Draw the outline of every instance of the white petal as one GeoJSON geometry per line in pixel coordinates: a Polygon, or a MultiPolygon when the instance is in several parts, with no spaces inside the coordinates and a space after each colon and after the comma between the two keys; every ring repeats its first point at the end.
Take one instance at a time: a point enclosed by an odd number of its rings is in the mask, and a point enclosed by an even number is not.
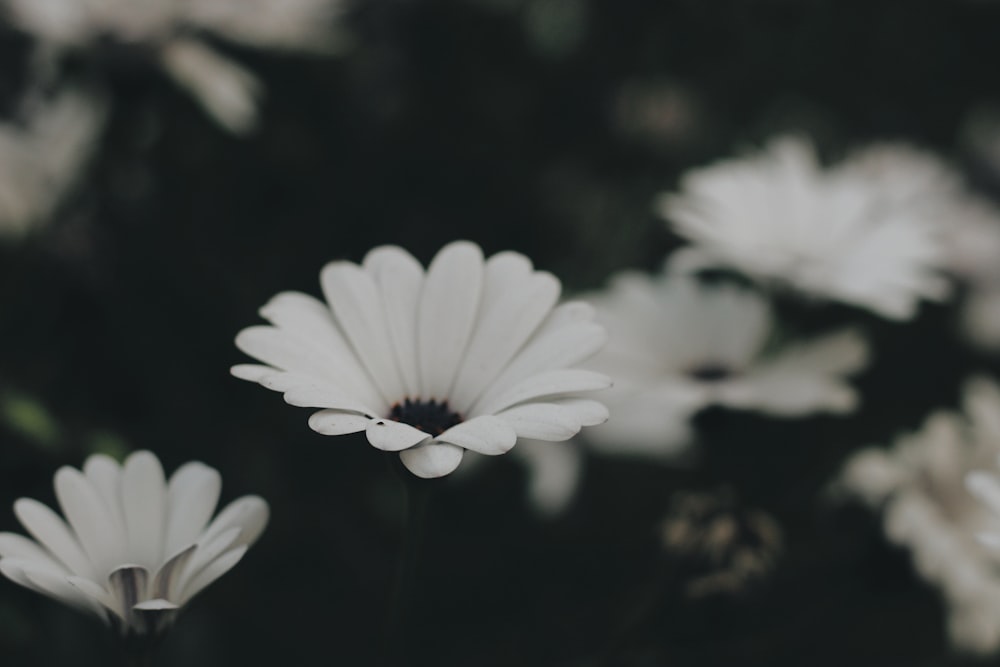
{"type": "Polygon", "coordinates": [[[249,495],[238,498],[225,507],[215,518],[199,539],[199,543],[203,544],[219,536],[234,526],[242,529],[236,544],[252,544],[259,536],[266,526],[269,518],[269,507],[266,501],[258,496],[249,495]]]}
{"type": "Polygon", "coordinates": [[[994,474],[982,471],[973,471],[968,474],[965,479],[965,483],[967,488],[977,499],[988,507],[991,511],[1000,516],[1000,479],[994,474]]]}
{"type": "Polygon", "coordinates": [[[180,596],[193,578],[197,576],[212,562],[226,552],[239,546],[250,546],[237,543],[243,530],[239,526],[233,526],[223,531],[210,539],[201,539],[183,567],[174,573],[168,586],[170,599],[181,599],[180,596]]]}
{"type": "Polygon", "coordinates": [[[287,376],[281,374],[267,375],[246,365],[234,366],[233,373],[244,379],[251,379],[276,391],[286,391],[298,385],[312,383],[328,387],[343,400],[347,399],[376,406],[384,403],[382,396],[376,391],[373,383],[353,370],[360,363],[352,352],[339,353],[327,348],[320,348],[313,345],[297,333],[269,326],[254,326],[243,330],[236,336],[236,345],[240,350],[278,369],[290,372],[287,376]]]}
{"type": "Polygon", "coordinates": [[[548,273],[532,272],[530,262],[522,256],[514,253],[502,253],[493,257],[486,263],[484,284],[479,316],[463,362],[450,396],[451,401],[457,413],[465,412],[498,375],[533,334],[552,309],[558,299],[561,287],[559,281],[548,273]]]}
{"type": "Polygon", "coordinates": [[[386,403],[390,405],[405,397],[406,391],[394,360],[394,355],[380,293],[372,277],[360,267],[350,262],[340,261],[327,264],[321,271],[321,283],[327,301],[361,362],[371,377],[386,403]]]}
{"type": "Polygon", "coordinates": [[[367,427],[366,434],[369,441],[375,448],[387,451],[400,451],[413,446],[430,438],[430,435],[407,424],[387,419],[378,419],[370,421],[367,427]]]}
{"type": "Polygon", "coordinates": [[[114,570],[108,577],[108,591],[124,615],[125,623],[134,628],[139,628],[141,623],[140,617],[135,615],[134,608],[141,601],[146,598],[149,585],[149,573],[144,567],[130,565],[125,565],[114,570]]]}
{"type": "Polygon", "coordinates": [[[323,435],[334,436],[359,432],[365,430],[371,420],[369,417],[353,412],[346,412],[341,410],[327,409],[314,413],[309,419],[309,425],[311,429],[323,435]]]}
{"type": "Polygon", "coordinates": [[[96,570],[70,529],[60,517],[48,507],[32,499],[23,498],[15,501],[14,510],[17,518],[29,533],[70,571],[83,576],[92,578],[96,577],[96,570]]]}
{"type": "Polygon", "coordinates": [[[256,100],[260,93],[262,86],[252,72],[222,56],[199,40],[173,37],[159,51],[160,59],[165,70],[176,83],[186,89],[202,107],[222,126],[233,133],[240,134],[247,132],[255,126],[257,115],[256,100]]]}
{"type": "Polygon", "coordinates": [[[546,371],[527,378],[516,384],[489,402],[477,407],[477,414],[493,414],[520,403],[530,401],[549,396],[561,396],[578,392],[592,391],[611,387],[611,380],[602,374],[582,369],[557,369],[559,370],[546,371]]]}
{"type": "Polygon", "coordinates": [[[4,532],[0,534],[0,558],[13,558],[40,562],[53,569],[69,574],[68,570],[48,553],[44,548],[34,541],[17,534],[4,532]]]}
{"type": "Polygon", "coordinates": [[[565,441],[578,433],[582,425],[572,412],[557,405],[549,403],[528,403],[500,412],[497,416],[505,420],[516,432],[518,437],[546,441],[565,441]]]}
{"type": "Polygon", "coordinates": [[[398,368],[403,382],[406,397],[418,397],[420,392],[419,371],[417,355],[417,328],[419,299],[424,279],[424,269],[417,260],[404,250],[395,246],[383,246],[374,249],[367,254],[362,265],[372,276],[381,294],[385,317],[398,368]]]}
{"type": "Polygon", "coordinates": [[[421,445],[404,450],[400,452],[400,458],[405,467],[418,477],[425,478],[434,478],[446,475],[454,471],[461,462],[464,451],[462,447],[445,443],[428,442],[421,445]]]}
{"type": "MultiPolygon", "coordinates": [[[[22,577],[31,582],[30,587],[76,608],[96,613],[99,617],[103,617],[103,611],[77,589],[69,583],[66,576],[33,563],[22,562],[20,566],[22,571],[22,577]]],[[[7,559],[3,559],[0,565],[12,565],[7,559]]]]}
{"type": "Polygon", "coordinates": [[[105,503],[108,512],[124,540],[125,530],[124,514],[121,504],[121,478],[122,470],[118,462],[106,455],[99,454],[88,457],[83,466],[83,472],[86,477],[105,503]]]}
{"type": "MultiPolygon", "coordinates": [[[[169,599],[173,598],[179,593],[184,575],[185,569],[199,547],[195,543],[191,545],[169,558],[156,573],[150,586],[149,595],[155,598],[164,598],[169,599]]],[[[235,535],[230,539],[235,540],[235,535]]]]}
{"type": "Polygon", "coordinates": [[[86,577],[67,577],[67,583],[74,587],[83,595],[91,599],[94,603],[107,610],[119,617],[122,621],[126,620],[125,611],[119,607],[119,603],[105,588],[86,577]]]}
{"type": "MultiPolygon", "coordinates": [[[[321,360],[324,378],[353,394],[362,402],[370,402],[378,393],[368,373],[337,325],[330,307],[317,299],[299,292],[284,292],[278,294],[260,309],[260,314],[286,333],[307,346],[312,353],[321,360]]],[[[313,361],[313,368],[321,362],[313,361]]]]}
{"type": "Polygon", "coordinates": [[[564,304],[555,310],[538,332],[523,348],[468,412],[469,415],[488,414],[484,406],[492,404],[495,398],[523,380],[544,371],[569,367],[591,356],[605,344],[607,337],[605,329],[598,324],[584,320],[580,321],[574,318],[585,317],[593,312],[591,306],[576,302],[571,304],[564,304]],[[575,307],[564,308],[571,305],[575,307]]]}
{"type": "Polygon", "coordinates": [[[418,331],[418,348],[421,385],[421,400],[446,400],[468,343],[478,312],[483,280],[483,257],[479,247],[469,242],[456,242],[448,245],[438,252],[428,268],[420,300],[418,331]]]}
{"type": "Polygon", "coordinates": [[[123,536],[106,509],[104,502],[84,475],[74,468],[62,467],[55,475],[55,491],[61,507],[81,546],[99,573],[109,570],[124,552],[123,536]]]}
{"type": "Polygon", "coordinates": [[[577,398],[566,398],[551,401],[553,403],[571,411],[574,416],[580,423],[584,427],[597,425],[605,423],[609,418],[609,410],[603,403],[594,400],[577,398]]]}
{"type": "Polygon", "coordinates": [[[179,609],[181,605],[178,605],[165,599],[158,598],[149,600],[136,604],[132,609],[139,611],[167,611],[179,609]]]}
{"type": "Polygon", "coordinates": [[[499,455],[508,451],[515,445],[518,435],[507,421],[498,417],[490,415],[485,415],[461,423],[448,429],[435,438],[435,440],[454,444],[469,450],[486,455],[499,455]]]}
{"type": "Polygon", "coordinates": [[[122,483],[123,503],[128,533],[129,561],[155,572],[161,561],[166,529],[167,507],[166,484],[162,467],[155,455],[147,451],[139,451],[130,455],[124,463],[122,483]]]}
{"type": "Polygon", "coordinates": [[[167,496],[167,508],[166,537],[162,553],[165,556],[171,555],[195,542],[209,522],[216,507],[221,489],[221,477],[216,470],[199,462],[191,462],[182,466],[172,475],[168,485],[167,496]]]}
{"type": "Polygon", "coordinates": [[[180,604],[185,604],[195,595],[235,566],[242,558],[248,549],[248,545],[243,545],[227,552],[210,563],[195,576],[186,586],[180,596],[180,604]]]}

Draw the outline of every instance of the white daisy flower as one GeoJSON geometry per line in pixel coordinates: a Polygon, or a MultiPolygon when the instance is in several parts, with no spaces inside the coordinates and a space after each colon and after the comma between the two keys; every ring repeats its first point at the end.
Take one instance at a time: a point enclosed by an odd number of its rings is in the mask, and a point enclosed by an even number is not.
{"type": "Polygon", "coordinates": [[[24,107],[24,122],[12,121],[0,123],[0,237],[20,237],[35,227],[48,221],[66,195],[71,191],[88,164],[105,119],[105,106],[100,99],[77,90],[67,90],[50,99],[38,99],[24,107]]]}
{"type": "Polygon", "coordinates": [[[221,480],[217,471],[197,461],[185,464],[166,481],[158,458],[146,450],[131,454],[122,466],[106,455],[89,456],[81,471],[63,466],[55,475],[55,493],[66,520],[41,503],[24,497],[13,504],[16,516],[34,540],[12,533],[0,533],[0,572],[16,583],[86,611],[92,611],[127,635],[154,635],[169,627],[177,613],[191,598],[234,566],[264,529],[269,513],[267,502],[256,496],[245,496],[232,502],[210,522],[220,493],[221,480]]]}
{"type": "MultiPolygon", "coordinates": [[[[872,448],[857,453],[848,461],[835,486],[883,512],[884,528],[888,539],[909,549],[918,574],[941,590],[948,606],[948,630],[951,641],[957,648],[978,653],[993,653],[1000,649],[1000,553],[984,546],[976,538],[981,532],[1000,534],[1000,517],[970,495],[966,488],[966,479],[970,472],[994,465],[1000,452],[1000,388],[993,382],[980,377],[965,384],[963,414],[942,410],[930,416],[920,431],[898,439],[890,449],[872,448]]],[[[969,481],[974,490],[993,498],[985,478],[975,474],[969,481]]]]}
{"type": "Polygon", "coordinates": [[[857,330],[847,329],[810,341],[791,343],[772,350],[768,344],[775,326],[769,303],[757,292],[731,285],[706,286],[687,274],[668,272],[654,276],[629,271],[613,278],[608,289],[589,298],[610,335],[609,343],[588,365],[615,378],[615,387],[603,397],[615,419],[605,425],[588,431],[586,439],[601,451],[672,457],[691,441],[689,419],[696,411],[711,405],[758,411],[784,418],[820,412],[845,413],[855,410],[857,395],[845,378],[866,366],[868,346],[857,330]]]}
{"type": "Polygon", "coordinates": [[[330,262],[320,276],[327,304],[302,293],[286,292],[275,297],[259,311],[272,325],[247,328],[236,337],[237,347],[267,365],[236,365],[232,374],[283,393],[288,404],[323,409],[312,416],[308,424],[320,434],[337,435],[364,431],[374,448],[400,453],[403,464],[419,477],[440,477],[457,469],[465,449],[489,455],[502,454],[513,447],[518,437],[557,441],[569,439],[583,427],[603,422],[608,413],[602,404],[578,396],[611,385],[606,375],[572,367],[595,352],[605,341],[604,329],[592,321],[593,310],[583,302],[557,305],[561,283],[549,273],[535,271],[527,257],[509,251],[484,260],[478,245],[457,241],[441,249],[426,271],[410,254],[395,246],[384,246],[370,251],[360,266],[346,261],[330,262]]]}
{"type": "Polygon", "coordinates": [[[251,72],[222,55],[197,35],[203,33],[252,47],[320,51],[330,50],[345,42],[343,36],[336,33],[334,21],[346,8],[343,0],[122,0],[0,0],[11,23],[42,41],[38,61],[40,72],[51,73],[53,59],[64,53],[98,49],[106,41],[138,48],[132,57],[147,54],[162,66],[169,76],[193,95],[200,105],[224,127],[233,132],[245,132],[255,125],[257,100],[261,91],[261,84],[251,72]]]}
{"type": "Polygon", "coordinates": [[[940,272],[944,255],[936,203],[937,188],[923,189],[938,173],[919,159],[907,170],[882,170],[882,156],[875,153],[863,154],[829,170],[820,166],[812,146],[801,138],[785,137],[772,141],[762,153],[691,171],[680,180],[680,193],[661,196],[656,207],[678,233],[696,244],[681,251],[679,261],[688,268],[731,267],[753,278],[787,286],[801,292],[866,308],[888,319],[905,320],[913,317],[920,299],[940,300],[946,297],[950,286],[940,272]]]}

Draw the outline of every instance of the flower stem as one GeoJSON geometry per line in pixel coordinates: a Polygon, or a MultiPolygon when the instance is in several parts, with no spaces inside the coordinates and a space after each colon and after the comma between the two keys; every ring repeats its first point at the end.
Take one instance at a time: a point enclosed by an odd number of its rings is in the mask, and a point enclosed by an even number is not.
{"type": "Polygon", "coordinates": [[[124,667],[153,667],[154,663],[153,657],[154,653],[152,647],[149,643],[127,642],[122,652],[124,667]]]}
{"type": "Polygon", "coordinates": [[[415,477],[402,466],[397,455],[392,455],[392,469],[403,488],[403,510],[405,517],[402,527],[399,555],[392,592],[386,612],[385,637],[382,646],[383,653],[381,663],[385,667],[394,667],[401,664],[402,637],[401,620],[409,615],[416,572],[424,536],[424,525],[430,489],[430,481],[415,477]]]}

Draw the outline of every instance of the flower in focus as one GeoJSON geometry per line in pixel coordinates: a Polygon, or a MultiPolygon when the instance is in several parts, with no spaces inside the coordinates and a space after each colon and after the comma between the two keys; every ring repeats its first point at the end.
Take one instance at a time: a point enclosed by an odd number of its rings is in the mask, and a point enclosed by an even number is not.
{"type": "Polygon", "coordinates": [[[159,460],[147,450],[131,454],[122,466],[106,455],[89,456],[81,471],[63,466],[55,475],[55,493],[66,520],[41,503],[23,497],[13,505],[18,519],[34,540],[12,533],[0,533],[0,572],[16,583],[86,611],[92,611],[127,635],[144,636],[159,634],[171,624],[179,609],[200,591],[234,566],[265,528],[269,512],[267,503],[257,496],[245,496],[230,503],[211,521],[221,489],[221,478],[216,470],[196,461],[183,465],[166,482],[159,460]]]}
{"type": "Polygon", "coordinates": [[[551,441],[567,440],[582,428],[606,421],[608,412],[602,404],[578,395],[610,386],[610,380],[602,374],[572,367],[604,345],[605,330],[593,321],[593,309],[576,301],[557,306],[561,283],[549,273],[535,271],[527,258],[511,251],[497,254],[485,261],[478,245],[459,241],[442,248],[426,271],[411,255],[396,246],[382,246],[369,252],[360,266],[346,261],[331,262],[320,273],[327,304],[300,292],[279,293],[259,311],[272,325],[246,328],[236,338],[237,347],[267,365],[238,365],[232,374],[283,393],[288,404],[323,409],[310,417],[309,426],[323,435],[339,435],[364,431],[373,447],[399,453],[402,463],[415,475],[428,478],[446,475],[458,468],[465,450],[496,456],[511,449],[519,437],[551,441]]]}
{"type": "Polygon", "coordinates": [[[589,298],[609,332],[609,343],[588,365],[615,378],[615,387],[602,398],[616,419],[587,432],[587,440],[598,449],[610,453],[631,453],[671,458],[691,441],[689,419],[696,411],[711,405],[753,410],[787,418],[819,412],[848,413],[856,408],[857,395],[844,379],[867,364],[867,343],[856,330],[847,329],[809,341],[790,343],[773,350],[768,344],[776,325],[768,302],[754,291],[731,285],[703,285],[690,275],[669,271],[653,276],[631,271],[617,275],[606,290],[589,298]]]}
{"type": "Polygon", "coordinates": [[[689,268],[729,267],[744,272],[751,278],[787,286],[797,291],[866,308],[890,320],[912,319],[920,299],[941,300],[950,292],[947,280],[940,273],[943,260],[939,196],[951,186],[939,176],[948,173],[913,150],[909,159],[898,159],[901,154],[877,150],[861,153],[828,170],[820,166],[813,147],[800,138],[786,137],[772,141],[762,153],[691,171],[681,179],[680,192],[659,197],[658,212],[671,223],[675,231],[695,244],[681,251],[679,262],[689,268]]]}
{"type": "Polygon", "coordinates": [[[23,121],[10,121],[0,124],[0,237],[21,236],[37,225],[45,223],[76,183],[88,163],[105,118],[105,108],[100,99],[77,90],[66,90],[50,98],[33,98],[22,106],[23,121]]]}
{"type": "Polygon", "coordinates": [[[256,120],[256,101],[262,89],[258,79],[249,71],[221,54],[198,34],[205,33],[236,43],[259,48],[317,51],[329,51],[346,41],[335,30],[334,21],[344,9],[343,0],[133,0],[0,0],[12,24],[37,38],[41,43],[37,60],[40,76],[48,78],[57,67],[53,60],[66,53],[95,52],[108,47],[123,47],[122,57],[132,60],[140,56],[157,62],[175,82],[189,91],[203,108],[223,126],[232,132],[243,132],[252,128],[256,120]]]}
{"type": "MultiPolygon", "coordinates": [[[[931,415],[920,431],[898,439],[891,449],[871,448],[857,453],[848,461],[836,485],[874,509],[882,510],[885,534],[892,541],[909,549],[918,574],[940,589],[948,605],[948,630],[952,643],[963,650],[989,654],[1000,649],[1000,580],[996,575],[1000,553],[981,544],[977,537],[980,533],[1000,534],[1000,517],[969,494],[965,480],[970,473],[994,465],[1000,452],[1000,390],[994,382],[979,377],[966,383],[963,414],[944,410],[931,415]]],[[[985,484],[975,475],[970,481],[975,491],[985,484]]]]}

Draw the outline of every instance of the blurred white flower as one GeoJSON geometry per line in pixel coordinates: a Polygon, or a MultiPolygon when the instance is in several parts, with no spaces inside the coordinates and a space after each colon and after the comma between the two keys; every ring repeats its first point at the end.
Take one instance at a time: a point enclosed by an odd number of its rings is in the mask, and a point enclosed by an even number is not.
{"type": "Polygon", "coordinates": [[[18,237],[48,220],[82,175],[92,154],[105,119],[105,106],[100,98],[77,90],[66,90],[49,99],[33,99],[22,111],[23,121],[12,120],[0,124],[0,237],[18,237]]]}
{"type": "Polygon", "coordinates": [[[976,500],[966,489],[965,479],[970,472],[994,466],[1000,451],[1000,390],[994,382],[979,377],[966,383],[963,414],[942,410],[930,416],[921,430],[898,439],[890,449],[872,448],[859,452],[849,460],[835,485],[883,513],[884,527],[888,539],[911,550],[915,568],[921,577],[939,588],[948,604],[948,635],[955,647],[980,654],[1000,650],[1000,553],[983,546],[976,537],[983,532],[1000,534],[1000,517],[976,500]]]}
{"type": "Polygon", "coordinates": [[[256,122],[256,104],[262,87],[252,73],[221,54],[197,36],[202,33],[251,47],[313,51],[331,51],[346,43],[346,38],[337,31],[336,20],[346,7],[345,0],[117,0],[0,0],[11,23],[40,40],[39,71],[51,72],[53,59],[63,53],[93,50],[108,42],[137,48],[130,58],[143,52],[159,63],[177,83],[188,90],[203,108],[228,130],[239,133],[250,130],[256,122]]]}
{"type": "Polygon", "coordinates": [[[23,497],[14,504],[15,514],[34,540],[12,533],[0,533],[0,571],[12,581],[80,609],[95,613],[127,635],[153,635],[169,627],[179,608],[235,565],[264,529],[269,514],[267,503],[257,496],[245,496],[229,504],[210,523],[222,486],[218,472],[199,462],[186,463],[166,481],[159,460],[147,450],[130,454],[122,466],[106,455],[90,456],[81,471],[63,466],[55,475],[55,492],[66,520],[41,503],[23,497]]]}
{"type": "Polygon", "coordinates": [[[904,320],[914,317],[919,299],[941,300],[949,294],[949,284],[940,273],[944,258],[938,202],[941,173],[915,150],[916,160],[896,159],[900,154],[891,154],[891,162],[900,169],[882,170],[885,155],[880,149],[859,154],[828,170],[819,165],[813,146],[801,138],[785,137],[773,140],[763,152],[691,171],[682,178],[679,193],[662,195],[657,201],[658,211],[678,233],[695,243],[680,252],[678,260],[686,268],[730,267],[744,272],[752,278],[783,285],[812,296],[836,300],[866,308],[889,319],[904,320]]]}
{"type": "Polygon", "coordinates": [[[327,304],[300,292],[279,293],[259,311],[273,326],[254,326],[238,333],[237,347],[268,365],[238,365],[232,374],[283,393],[288,404],[324,409],[312,415],[308,424],[320,434],[337,435],[365,431],[370,444],[379,449],[400,453],[403,464],[418,477],[440,477],[457,469],[465,449],[493,456],[510,451],[519,437],[553,441],[567,440],[583,427],[603,422],[608,414],[602,403],[578,398],[578,394],[608,387],[611,381],[602,374],[572,367],[604,345],[605,330],[593,322],[593,310],[583,302],[556,305],[562,286],[551,274],[535,271],[526,256],[511,252],[498,253],[485,262],[478,245],[459,241],[442,248],[426,270],[407,252],[391,245],[369,251],[361,266],[345,261],[330,262],[320,273],[327,304]]]}
{"type": "Polygon", "coordinates": [[[689,275],[667,271],[655,277],[631,271],[615,276],[608,289],[589,298],[609,333],[609,344],[587,365],[615,378],[615,387],[602,395],[614,418],[604,425],[587,431],[587,440],[601,451],[667,457],[674,456],[692,440],[688,421],[694,412],[711,405],[759,411],[784,418],[820,412],[846,413],[854,410],[858,396],[845,379],[867,365],[868,347],[860,333],[850,328],[813,340],[786,344],[772,350],[768,345],[775,326],[769,304],[758,292],[730,285],[705,286],[689,275]]]}

